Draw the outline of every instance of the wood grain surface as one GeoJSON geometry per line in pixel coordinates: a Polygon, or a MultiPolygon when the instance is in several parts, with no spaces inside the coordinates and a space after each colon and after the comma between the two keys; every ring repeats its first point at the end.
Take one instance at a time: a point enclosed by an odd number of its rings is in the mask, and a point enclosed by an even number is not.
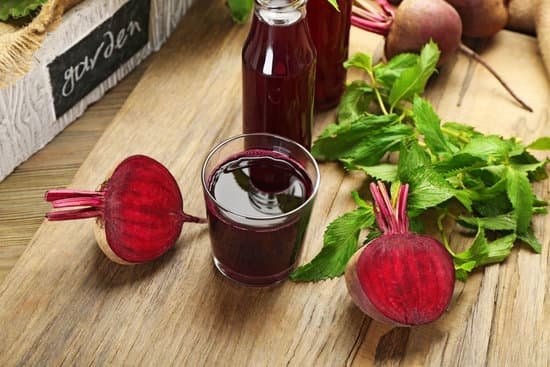
{"type": "MultiPolygon", "coordinates": [[[[91,222],[43,223],[19,260],[0,287],[0,365],[148,365],[217,366],[359,366],[371,365],[470,366],[548,366],[550,320],[548,267],[549,261],[549,217],[536,217],[534,229],[543,243],[543,254],[537,255],[524,248],[516,249],[506,262],[473,275],[466,284],[458,283],[450,309],[437,323],[412,329],[387,327],[364,316],[351,302],[342,278],[315,284],[286,284],[268,289],[243,288],[221,277],[213,268],[206,227],[186,224],[177,247],[153,264],[130,267],[116,265],[103,256],[94,241],[91,222]]],[[[95,188],[114,164],[132,153],[148,154],[164,163],[174,174],[183,190],[186,212],[204,215],[199,171],[203,160],[212,145],[241,131],[240,50],[248,29],[231,24],[222,1],[202,0],[194,6],[172,39],[155,57],[131,95],[77,173],[70,187],[95,188]]],[[[518,108],[487,73],[459,54],[431,85],[428,96],[445,119],[471,123],[482,130],[530,140],[549,131],[548,106],[550,88],[533,38],[504,31],[485,47],[483,54],[536,110],[532,115],[518,108]],[[467,91],[460,107],[456,107],[462,89],[467,91]]],[[[346,175],[334,164],[321,165],[322,183],[305,244],[303,262],[312,258],[320,250],[323,230],[330,221],[355,206],[348,193],[362,184],[362,175],[346,175]]],[[[379,39],[354,30],[351,49],[370,52],[379,46],[379,39]]],[[[316,134],[333,119],[333,112],[317,115],[316,134]]],[[[536,185],[537,194],[550,199],[550,185],[546,182],[536,185]]],[[[453,243],[458,247],[471,240],[454,234],[453,243]]]]}

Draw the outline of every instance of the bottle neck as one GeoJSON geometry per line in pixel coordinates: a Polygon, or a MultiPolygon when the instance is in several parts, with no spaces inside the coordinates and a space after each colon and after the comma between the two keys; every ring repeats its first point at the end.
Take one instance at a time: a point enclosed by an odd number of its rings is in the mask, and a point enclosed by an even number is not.
{"type": "Polygon", "coordinates": [[[305,18],[306,14],[306,8],[307,0],[255,0],[255,15],[262,21],[273,26],[284,26],[293,24],[305,18]]]}

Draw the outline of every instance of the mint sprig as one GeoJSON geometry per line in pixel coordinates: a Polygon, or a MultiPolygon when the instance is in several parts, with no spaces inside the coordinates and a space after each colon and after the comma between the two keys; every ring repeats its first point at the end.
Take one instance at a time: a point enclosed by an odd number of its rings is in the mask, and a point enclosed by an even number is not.
{"type": "MultiPolygon", "coordinates": [[[[443,122],[429,102],[419,96],[424,90],[428,80],[435,70],[439,55],[437,45],[431,42],[425,46],[420,54],[400,54],[386,63],[373,64],[371,58],[364,54],[356,54],[344,65],[365,71],[368,80],[355,81],[349,85],[340,103],[337,123],[329,125],[313,144],[312,152],[319,161],[340,161],[346,169],[364,172],[369,180],[376,179],[386,181],[394,191],[402,182],[410,185],[408,208],[413,230],[423,230],[425,214],[430,211],[437,213],[441,240],[454,259],[457,278],[464,281],[475,268],[504,261],[516,243],[523,242],[536,252],[541,252],[541,245],[533,233],[532,216],[547,213],[547,203],[537,198],[532,189],[532,183],[547,178],[547,160],[539,161],[528,150],[550,150],[550,137],[539,138],[526,146],[514,138],[507,139],[500,136],[483,134],[471,126],[455,122],[443,122]],[[457,254],[449,243],[444,225],[445,219],[450,219],[463,226],[465,231],[477,230],[477,234],[469,248],[457,254]]],[[[324,235],[324,246],[319,255],[293,273],[291,278],[296,281],[315,281],[342,275],[348,261],[356,250],[361,232],[368,231],[367,241],[381,234],[371,215],[372,207],[355,194],[359,208],[338,218],[329,225],[324,235]]]]}

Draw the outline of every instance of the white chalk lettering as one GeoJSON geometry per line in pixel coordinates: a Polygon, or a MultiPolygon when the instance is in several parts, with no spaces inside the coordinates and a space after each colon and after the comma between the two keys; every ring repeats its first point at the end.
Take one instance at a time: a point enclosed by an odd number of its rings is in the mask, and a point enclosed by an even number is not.
{"type": "Polygon", "coordinates": [[[112,31],[108,31],[103,34],[103,40],[94,53],[93,57],[86,55],[83,60],[74,65],[69,66],[64,72],[64,78],[65,82],[62,89],[62,95],[66,97],[70,96],[76,89],[79,81],[88,73],[94,70],[100,61],[100,56],[103,56],[103,60],[109,60],[117,50],[122,50],[131,36],[142,31],[139,22],[131,20],[127,27],[123,28],[117,33],[116,38],[112,31]]]}

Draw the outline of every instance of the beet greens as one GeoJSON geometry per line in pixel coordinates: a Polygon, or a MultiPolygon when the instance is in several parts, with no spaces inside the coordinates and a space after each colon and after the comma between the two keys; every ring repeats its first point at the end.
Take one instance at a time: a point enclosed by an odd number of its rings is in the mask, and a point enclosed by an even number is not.
{"type": "MultiPolygon", "coordinates": [[[[457,279],[465,280],[470,272],[485,265],[503,261],[509,254],[514,244],[522,242],[539,254],[542,246],[533,233],[532,216],[547,213],[547,203],[536,196],[531,183],[547,179],[546,166],[549,160],[539,161],[528,150],[550,150],[550,138],[544,137],[526,146],[516,139],[484,134],[467,125],[453,122],[442,122],[428,101],[420,97],[430,76],[435,72],[440,53],[436,44],[430,41],[419,54],[401,54],[384,63],[373,65],[370,56],[363,54],[354,55],[345,65],[364,71],[368,79],[355,81],[349,85],[340,105],[336,124],[329,125],[319,136],[312,147],[312,153],[319,161],[340,161],[347,170],[364,172],[369,180],[381,180],[390,185],[394,197],[401,184],[410,184],[408,208],[412,231],[422,233],[427,212],[435,216],[443,245],[453,258],[457,279]],[[459,253],[448,243],[449,224],[458,223],[462,230],[476,235],[469,249],[459,253]]],[[[325,232],[323,250],[311,262],[297,269],[290,277],[296,281],[316,281],[342,275],[348,261],[358,248],[358,239],[363,231],[368,231],[367,242],[380,235],[381,231],[375,223],[373,207],[354,193],[354,198],[359,208],[342,216],[331,223],[325,232]]]]}

